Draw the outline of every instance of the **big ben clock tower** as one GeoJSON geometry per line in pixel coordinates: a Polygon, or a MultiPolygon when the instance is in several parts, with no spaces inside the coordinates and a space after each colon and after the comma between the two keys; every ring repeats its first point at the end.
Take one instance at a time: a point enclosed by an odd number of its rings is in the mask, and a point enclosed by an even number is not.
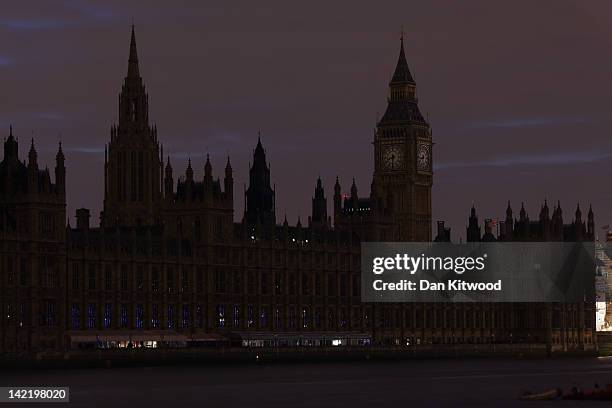
{"type": "Polygon", "coordinates": [[[432,170],[432,139],[430,126],[420,112],[416,95],[416,84],[411,74],[406,59],[402,37],[399,57],[395,71],[389,85],[388,105],[384,115],[377,125],[374,141],[375,164],[372,187],[372,198],[378,211],[387,216],[392,221],[386,227],[384,234],[386,240],[409,241],[431,241],[431,202],[432,170]]]}

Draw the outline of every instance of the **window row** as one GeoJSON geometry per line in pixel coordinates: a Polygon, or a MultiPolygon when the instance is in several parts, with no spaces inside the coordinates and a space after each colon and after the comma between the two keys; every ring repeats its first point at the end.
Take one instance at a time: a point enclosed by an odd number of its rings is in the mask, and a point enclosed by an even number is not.
{"type": "MultiPolygon", "coordinates": [[[[360,296],[360,276],[342,273],[304,272],[300,273],[286,272],[229,271],[217,268],[213,277],[215,293],[254,294],[273,295],[334,296],[360,296]]],[[[193,275],[190,268],[182,268],[177,271],[173,268],[168,268],[163,272],[156,268],[146,271],[144,266],[136,266],[136,273],[131,273],[129,266],[125,264],[121,266],[118,273],[114,273],[111,265],[106,265],[101,278],[96,264],[89,264],[85,274],[80,263],[72,263],[71,288],[75,290],[83,289],[92,290],[102,289],[127,291],[131,290],[175,293],[175,291],[186,292],[194,290],[200,293],[204,291],[206,279],[206,273],[199,268],[193,275]]]]}
{"type": "Polygon", "coordinates": [[[78,303],[72,303],[70,310],[70,326],[72,330],[101,328],[108,329],[114,328],[133,329],[156,329],[165,328],[169,329],[182,328],[203,328],[205,319],[203,307],[199,305],[192,307],[186,304],[180,305],[169,304],[164,307],[158,304],[151,304],[149,309],[140,303],[134,305],[126,304],[115,305],[111,303],[98,304],[89,303],[84,306],[78,303]]]}

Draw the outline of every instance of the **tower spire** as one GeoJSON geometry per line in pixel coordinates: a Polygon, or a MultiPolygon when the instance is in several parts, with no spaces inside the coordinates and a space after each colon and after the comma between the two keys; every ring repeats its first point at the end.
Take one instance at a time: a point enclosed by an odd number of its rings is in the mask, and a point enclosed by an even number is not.
{"type": "Polygon", "coordinates": [[[404,39],[403,28],[400,39],[400,51],[397,64],[390,84],[401,83],[408,83],[415,84],[413,77],[409,69],[405,54],[404,47],[404,39]]]}
{"type": "Polygon", "coordinates": [[[128,77],[131,78],[140,77],[139,70],[136,41],[135,36],[135,28],[132,22],[131,31],[130,52],[128,62],[128,77]]]}
{"type": "Polygon", "coordinates": [[[29,152],[29,166],[33,168],[37,168],[37,153],[34,144],[34,138],[31,139],[31,144],[29,152]]]}
{"type": "Polygon", "coordinates": [[[259,223],[262,225],[271,226],[275,225],[275,214],[274,201],[275,194],[270,182],[270,169],[266,159],[265,151],[262,145],[259,131],[257,145],[254,151],[252,165],[249,171],[249,186],[246,192],[246,210],[245,217],[247,224],[252,225],[259,223]]]}
{"type": "Polygon", "coordinates": [[[204,168],[205,180],[209,180],[212,181],[212,166],[210,162],[209,155],[210,154],[207,154],[206,159],[205,166],[204,168]]]}

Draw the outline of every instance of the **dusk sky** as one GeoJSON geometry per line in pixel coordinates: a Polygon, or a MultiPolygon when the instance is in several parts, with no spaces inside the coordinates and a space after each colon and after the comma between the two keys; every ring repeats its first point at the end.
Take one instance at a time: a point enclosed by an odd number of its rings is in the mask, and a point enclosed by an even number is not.
{"type": "Polygon", "coordinates": [[[480,217],[503,217],[509,199],[517,216],[522,200],[531,219],[536,219],[545,197],[551,207],[560,199],[566,223],[572,220],[578,201],[585,217],[591,202],[598,227],[612,222],[612,134],[611,102],[612,88],[612,3],[608,1],[427,1],[379,1],[361,5],[354,1],[254,2],[149,1],[145,2],[53,0],[3,2],[0,14],[0,130],[6,138],[12,123],[22,159],[26,157],[30,138],[34,136],[40,163],[53,169],[58,140],[62,140],[66,157],[68,214],[73,226],[76,207],[91,208],[93,225],[102,206],[104,144],[110,140],[110,128],[118,118],[118,94],[126,74],[131,22],[135,23],[141,73],[149,94],[150,118],[177,174],[183,174],[191,156],[196,178],[202,178],[205,155],[210,152],[214,177],[221,176],[227,155],[231,156],[235,181],[235,219],[242,218],[244,184],[248,178],[248,168],[260,129],[277,192],[277,220],[286,213],[291,224],[308,217],[316,178],[321,174],[332,214],[333,183],[337,174],[346,193],[354,176],[361,196],[368,196],[373,168],[372,140],[377,117],[385,111],[388,84],[398,57],[400,32],[403,25],[408,63],[416,80],[421,111],[430,118],[434,141],[433,220],[444,219],[452,226],[452,240],[464,239],[469,209],[474,201],[480,217]]]}

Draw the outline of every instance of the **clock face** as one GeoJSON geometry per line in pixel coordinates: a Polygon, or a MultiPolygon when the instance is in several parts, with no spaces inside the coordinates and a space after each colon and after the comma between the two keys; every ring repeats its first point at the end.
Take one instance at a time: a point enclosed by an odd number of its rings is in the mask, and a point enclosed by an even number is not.
{"type": "Polygon", "coordinates": [[[397,145],[389,145],[383,147],[383,153],[382,162],[384,170],[397,170],[403,168],[404,164],[404,152],[401,146],[397,145]]]}
{"type": "Polygon", "coordinates": [[[431,171],[431,147],[426,144],[419,144],[417,150],[417,164],[418,170],[423,171],[431,171]]]}

